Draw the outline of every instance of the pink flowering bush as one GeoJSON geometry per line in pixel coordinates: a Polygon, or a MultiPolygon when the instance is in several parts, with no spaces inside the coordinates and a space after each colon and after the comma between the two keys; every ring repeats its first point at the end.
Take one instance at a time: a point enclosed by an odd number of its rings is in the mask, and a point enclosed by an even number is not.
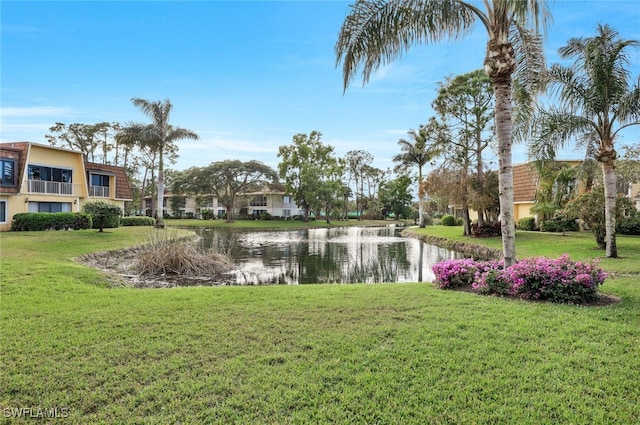
{"type": "Polygon", "coordinates": [[[557,303],[582,303],[594,301],[597,297],[598,287],[606,280],[607,274],[598,267],[595,261],[590,263],[572,262],[566,254],[554,260],[544,257],[526,258],[505,269],[502,262],[497,261],[449,260],[433,266],[437,284],[442,288],[454,288],[470,284],[474,290],[484,294],[493,294],[518,297],[525,299],[540,300],[545,300],[557,303]],[[469,276],[473,271],[473,279],[469,276]]]}
{"type": "Polygon", "coordinates": [[[472,285],[478,270],[478,262],[469,258],[462,259],[448,260],[436,264],[431,267],[436,277],[436,282],[441,289],[450,289],[459,288],[472,285]]]}

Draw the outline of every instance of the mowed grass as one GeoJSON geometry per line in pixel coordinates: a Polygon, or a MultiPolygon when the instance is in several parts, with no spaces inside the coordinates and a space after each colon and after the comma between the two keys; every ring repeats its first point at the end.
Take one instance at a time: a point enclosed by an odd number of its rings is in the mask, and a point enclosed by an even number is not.
{"type": "MultiPolygon", "coordinates": [[[[436,289],[433,284],[314,285],[249,287],[207,287],[160,289],[109,288],[109,276],[74,262],[73,258],[85,252],[107,250],[144,242],[152,228],[120,228],[101,234],[94,231],[5,233],[0,236],[1,263],[1,420],[31,424],[35,419],[6,418],[19,408],[43,409],[68,408],[68,418],[44,420],[53,423],[128,423],[299,424],[321,423],[360,424],[490,424],[499,423],[536,424],[627,424],[640,422],[640,238],[619,238],[620,254],[629,258],[603,261],[605,268],[620,269],[618,260],[632,265],[604,283],[602,291],[623,297],[621,303],[603,308],[525,302],[436,289]]],[[[545,239],[548,235],[518,233],[519,255],[548,248],[549,255],[556,255],[560,245],[545,239]]],[[[593,240],[574,233],[564,238],[572,258],[603,255],[588,249],[593,240]]],[[[449,228],[435,227],[424,230],[448,237],[449,228]]]]}

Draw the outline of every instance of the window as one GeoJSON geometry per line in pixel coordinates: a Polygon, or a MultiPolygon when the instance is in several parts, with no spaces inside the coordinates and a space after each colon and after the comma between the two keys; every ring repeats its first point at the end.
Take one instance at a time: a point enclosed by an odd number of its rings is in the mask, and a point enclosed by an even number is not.
{"type": "Polygon", "coordinates": [[[42,202],[38,202],[38,212],[52,213],[63,212],[71,212],[71,203],[42,202]]]}
{"type": "Polygon", "coordinates": [[[28,175],[30,180],[34,180],[51,181],[65,183],[72,183],[72,170],[68,169],[64,169],[56,168],[34,165],[28,165],[28,175]]]}
{"type": "Polygon", "coordinates": [[[250,202],[250,206],[267,206],[267,200],[266,196],[256,196],[252,198],[250,202]]]}
{"type": "Polygon", "coordinates": [[[91,185],[94,186],[105,187],[109,187],[110,176],[106,175],[92,174],[91,177],[91,185]]]}
{"type": "Polygon", "coordinates": [[[215,207],[213,197],[205,197],[201,202],[201,207],[211,209],[215,207]]]}
{"type": "Polygon", "coordinates": [[[110,197],[110,175],[90,174],[90,178],[89,195],[93,197],[110,197]]]}
{"type": "Polygon", "coordinates": [[[291,196],[284,196],[283,198],[283,202],[284,204],[288,204],[291,203],[291,196]]]}
{"type": "Polygon", "coordinates": [[[0,186],[16,186],[15,175],[15,161],[8,159],[0,159],[0,186]]]}
{"type": "Polygon", "coordinates": [[[0,223],[6,223],[7,221],[7,201],[3,200],[0,200],[0,223]]]}

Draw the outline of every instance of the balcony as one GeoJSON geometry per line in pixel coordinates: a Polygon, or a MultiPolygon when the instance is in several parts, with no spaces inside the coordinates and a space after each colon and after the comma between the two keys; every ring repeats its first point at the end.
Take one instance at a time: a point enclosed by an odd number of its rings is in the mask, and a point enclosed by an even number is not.
{"type": "Polygon", "coordinates": [[[92,197],[101,197],[106,198],[110,197],[110,187],[104,186],[89,186],[89,196],[92,197]]]}
{"type": "Polygon", "coordinates": [[[51,194],[60,195],[77,196],[77,189],[74,188],[75,184],[55,181],[32,180],[27,180],[28,184],[28,193],[39,194],[51,194]]]}

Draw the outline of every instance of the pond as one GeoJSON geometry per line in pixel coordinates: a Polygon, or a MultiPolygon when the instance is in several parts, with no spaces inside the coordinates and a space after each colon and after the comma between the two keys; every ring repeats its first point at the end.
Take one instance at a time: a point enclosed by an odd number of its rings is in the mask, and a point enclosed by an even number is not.
{"type": "Polygon", "coordinates": [[[275,231],[245,231],[213,228],[198,230],[204,246],[229,254],[238,267],[229,274],[228,284],[235,285],[333,283],[420,282],[429,282],[435,279],[430,266],[442,260],[461,257],[450,250],[427,244],[414,238],[406,238],[399,236],[403,228],[392,226],[380,227],[354,227],[275,231]]]}

